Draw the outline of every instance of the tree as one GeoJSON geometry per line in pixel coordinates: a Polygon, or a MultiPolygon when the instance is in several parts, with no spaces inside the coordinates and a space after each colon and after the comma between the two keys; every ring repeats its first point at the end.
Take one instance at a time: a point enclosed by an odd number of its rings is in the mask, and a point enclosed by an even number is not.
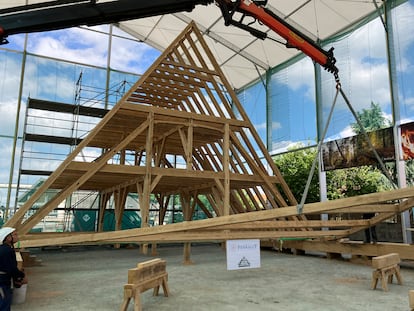
{"type": "Polygon", "coordinates": [[[382,191],[386,189],[389,189],[390,185],[387,179],[379,169],[366,166],[344,169],[327,172],[327,195],[329,200],[360,195],[382,191]]]}
{"type": "MultiPolygon", "coordinates": [[[[370,109],[362,109],[362,112],[356,112],[358,118],[364,128],[366,132],[377,130],[391,126],[391,122],[384,115],[379,104],[374,104],[376,103],[372,102],[371,103],[370,109]]],[[[355,134],[361,134],[362,130],[357,122],[350,125],[353,130],[355,134]]]]}
{"type": "MultiPolygon", "coordinates": [[[[386,177],[385,177],[378,168],[366,166],[330,171],[327,172],[327,199],[331,200],[382,191],[391,187],[386,177]]],[[[302,148],[295,151],[291,151],[274,157],[274,161],[297,201],[300,202],[302,198],[311,167],[317,152],[316,148],[304,148],[300,145],[296,145],[296,148],[302,148]]],[[[320,191],[317,172],[315,172],[307,195],[305,203],[320,202],[320,191]]]]}
{"type": "MultiPolygon", "coordinates": [[[[314,159],[316,155],[316,148],[305,148],[300,144],[299,144],[291,148],[289,152],[274,157],[274,161],[297,201],[300,202],[305,189],[306,184],[311,168],[314,159]],[[295,151],[291,149],[299,149],[295,151]]],[[[316,202],[320,201],[318,177],[317,178],[317,171],[312,178],[312,180],[306,199],[306,203],[316,202]]]]}

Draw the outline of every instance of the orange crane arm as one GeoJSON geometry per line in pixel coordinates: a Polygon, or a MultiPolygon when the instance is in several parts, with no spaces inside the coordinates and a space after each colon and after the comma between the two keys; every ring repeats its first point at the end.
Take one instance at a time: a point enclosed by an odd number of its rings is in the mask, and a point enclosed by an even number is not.
{"type": "Polygon", "coordinates": [[[301,51],[323,67],[328,71],[334,73],[336,78],[338,74],[338,68],[335,66],[336,60],[333,54],[333,47],[329,51],[325,51],[312,40],[298,30],[294,28],[283,19],[264,7],[268,0],[260,0],[256,1],[246,0],[238,0],[234,1],[230,0],[216,0],[216,2],[222,11],[226,25],[233,25],[250,32],[253,35],[261,39],[267,38],[267,34],[250,26],[250,24],[243,24],[243,18],[246,16],[250,16],[262,23],[278,34],[286,40],[286,46],[295,48],[301,51]],[[243,15],[240,21],[233,20],[234,12],[238,12],[243,15]]]}

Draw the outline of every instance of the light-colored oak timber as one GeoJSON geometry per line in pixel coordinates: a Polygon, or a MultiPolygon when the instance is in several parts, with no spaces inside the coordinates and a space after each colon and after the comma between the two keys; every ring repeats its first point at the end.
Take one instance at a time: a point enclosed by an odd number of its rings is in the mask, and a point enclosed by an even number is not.
{"type": "Polygon", "coordinates": [[[387,283],[392,283],[393,277],[395,274],[398,284],[401,285],[403,283],[401,274],[400,273],[400,268],[399,264],[400,262],[400,258],[398,253],[392,253],[372,258],[372,265],[375,270],[372,273],[372,279],[371,288],[376,289],[379,280],[381,283],[383,291],[388,291],[387,283]]]}
{"type": "Polygon", "coordinates": [[[372,257],[379,256],[394,252],[398,252],[401,259],[405,259],[414,260],[414,245],[399,243],[379,242],[375,244],[368,244],[361,241],[322,241],[314,240],[316,241],[304,240],[283,240],[283,247],[288,248],[297,249],[305,251],[309,251],[328,252],[360,256],[367,256],[372,257]]]}
{"type": "Polygon", "coordinates": [[[169,289],[167,281],[168,277],[168,274],[166,270],[166,261],[158,258],[137,264],[137,268],[129,269],[128,272],[128,283],[124,285],[124,298],[119,311],[127,311],[131,299],[134,299],[134,311],[141,311],[142,309],[140,298],[140,294],[150,289],[153,289],[153,296],[158,296],[160,286],[164,287],[163,288],[165,298],[169,296],[169,289]]]}
{"type": "Polygon", "coordinates": [[[414,206],[414,192],[410,188],[338,200],[304,205],[302,214],[297,213],[297,202],[224,75],[195,24],[191,22],[121,99],[80,143],[68,157],[5,225],[15,225],[21,236],[21,244],[39,245],[122,242],[153,243],[169,241],[181,241],[187,243],[214,239],[221,241],[231,238],[257,238],[269,240],[288,238],[321,239],[337,239],[372,226],[414,206]],[[32,228],[76,190],[92,191],[101,194],[97,232],[81,234],[74,233],[52,236],[27,234],[32,228]],[[163,223],[169,199],[177,195],[182,203],[185,222],[152,227],[148,225],[150,199],[156,197],[159,203],[159,223],[163,223]],[[138,194],[142,228],[120,230],[120,220],[125,210],[125,200],[129,193],[138,194]],[[108,204],[114,198],[118,228],[113,232],[102,232],[103,216],[108,204]],[[48,190],[58,190],[58,194],[32,215],[25,219],[32,205],[48,190]],[[104,151],[94,161],[86,163],[75,162],[88,147],[104,151]],[[209,219],[191,221],[196,205],[200,206],[209,219]],[[370,220],[360,220],[357,213],[376,212],[370,220]],[[316,220],[320,214],[327,214],[340,220],[316,220]]]}

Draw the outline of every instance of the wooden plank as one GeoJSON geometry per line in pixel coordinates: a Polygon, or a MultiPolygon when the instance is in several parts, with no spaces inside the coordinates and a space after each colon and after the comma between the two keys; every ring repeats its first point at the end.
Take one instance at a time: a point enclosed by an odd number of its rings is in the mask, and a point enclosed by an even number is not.
{"type": "Polygon", "coordinates": [[[143,268],[156,264],[163,262],[165,262],[165,260],[163,260],[160,258],[154,258],[154,259],[143,262],[141,262],[137,264],[137,268],[143,268]]]}
{"type": "Polygon", "coordinates": [[[342,242],[336,241],[308,241],[304,240],[300,241],[296,240],[283,240],[283,248],[289,248],[315,252],[326,252],[353,255],[374,257],[396,252],[398,253],[401,259],[414,260],[414,245],[401,243],[378,242],[377,244],[367,244],[360,241],[346,241],[342,242]]]}
{"type": "Polygon", "coordinates": [[[408,297],[409,295],[409,308],[410,306],[411,311],[414,310],[414,290],[409,290],[408,297]]]}
{"type": "MultiPolygon", "coordinates": [[[[128,282],[129,284],[150,283],[155,279],[159,279],[163,277],[166,272],[166,264],[165,260],[158,260],[160,261],[145,264],[143,266],[131,269],[128,270],[128,282]]],[[[153,286],[148,287],[152,288],[153,286]]]]}
{"type": "MultiPolygon", "coordinates": [[[[212,179],[216,178],[225,179],[224,172],[220,171],[206,170],[197,171],[193,170],[187,170],[172,168],[153,167],[152,170],[153,175],[162,175],[168,177],[176,177],[195,178],[212,179]]],[[[106,164],[100,169],[100,173],[115,174],[126,174],[131,175],[131,181],[133,176],[145,174],[145,167],[140,167],[128,165],[120,165],[106,164]]],[[[233,181],[245,181],[248,183],[259,183],[263,181],[260,176],[251,174],[242,174],[230,173],[230,179],[233,181]]],[[[78,171],[79,175],[82,174],[88,170],[89,163],[81,162],[72,162],[70,168],[71,171],[78,171]]],[[[276,177],[270,177],[271,182],[277,183],[278,181],[276,177]]]]}
{"type": "Polygon", "coordinates": [[[253,222],[237,224],[233,224],[225,225],[214,227],[207,228],[206,230],[212,230],[223,229],[234,230],[253,229],[255,228],[260,229],[286,229],[290,228],[294,229],[303,228],[336,228],[355,227],[353,226],[362,227],[367,227],[369,224],[369,220],[343,220],[339,221],[333,220],[269,220],[253,222]]]}
{"type": "Polygon", "coordinates": [[[230,214],[230,168],[229,170],[230,164],[230,157],[229,153],[230,145],[230,129],[228,124],[227,122],[224,126],[223,151],[223,161],[222,159],[224,175],[223,186],[223,215],[226,216],[230,214]]]}
{"type": "Polygon", "coordinates": [[[383,268],[399,264],[400,262],[400,258],[398,253],[391,253],[389,254],[383,255],[372,258],[372,267],[376,269],[383,269],[383,268]]]}
{"type": "MultiPolygon", "coordinates": [[[[35,247],[53,245],[59,245],[79,243],[117,243],[121,242],[136,243],[150,243],[154,242],[159,243],[202,241],[223,241],[231,239],[267,239],[290,238],[315,238],[322,237],[341,238],[349,235],[349,230],[330,230],[294,231],[284,231],[276,230],[268,231],[250,230],[236,231],[220,230],[222,231],[205,232],[201,231],[191,232],[175,232],[171,234],[162,233],[158,234],[151,234],[135,235],[129,234],[123,237],[116,237],[120,233],[116,231],[106,233],[103,235],[100,233],[94,233],[77,235],[73,234],[63,237],[54,237],[54,239],[34,239],[21,241],[21,245],[25,247],[35,247]],[[97,239],[98,234],[101,238],[97,239]]],[[[148,228],[140,228],[144,232],[148,228]]],[[[120,232],[124,233],[125,229],[120,232]]]]}
{"type": "Polygon", "coordinates": [[[168,275],[166,271],[166,261],[158,258],[140,263],[138,263],[136,268],[130,269],[128,271],[128,284],[124,284],[124,298],[121,306],[120,311],[126,311],[128,307],[129,303],[132,298],[134,299],[134,310],[142,310],[140,299],[140,293],[150,289],[154,289],[153,296],[158,295],[159,287],[162,286],[164,291],[164,296],[168,297],[169,293],[167,282],[168,275]]]}
{"type": "MultiPolygon", "coordinates": [[[[217,217],[212,219],[206,219],[188,222],[178,223],[162,226],[158,226],[149,228],[131,229],[114,232],[96,233],[83,236],[72,236],[72,240],[68,238],[56,238],[56,244],[63,243],[90,242],[106,240],[109,238],[114,239],[119,239],[148,234],[159,234],[171,232],[177,232],[185,230],[193,230],[228,224],[233,224],[254,221],[285,217],[297,215],[297,207],[295,206],[281,208],[241,214],[217,217]]],[[[352,206],[377,202],[400,199],[406,197],[410,197],[414,196],[412,189],[406,188],[384,192],[364,195],[357,197],[353,197],[341,199],[333,201],[328,201],[315,203],[305,204],[303,210],[305,214],[318,212],[323,213],[324,211],[338,209],[347,206],[352,206]]],[[[410,209],[409,205],[399,209],[401,212],[405,209],[410,209]]],[[[293,232],[288,236],[293,236],[297,232],[293,232]]],[[[332,234],[326,231],[327,236],[332,234]]]]}

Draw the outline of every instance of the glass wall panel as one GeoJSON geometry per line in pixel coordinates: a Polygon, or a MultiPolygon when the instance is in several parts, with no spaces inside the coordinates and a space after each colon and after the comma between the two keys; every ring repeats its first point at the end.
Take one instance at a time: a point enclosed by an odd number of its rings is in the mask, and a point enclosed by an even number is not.
{"type": "Polygon", "coordinates": [[[310,58],[304,58],[280,70],[276,71],[272,74],[268,88],[269,92],[268,99],[269,97],[269,114],[271,122],[269,132],[271,145],[267,147],[272,151],[280,152],[291,146],[300,144],[306,146],[315,144],[317,139],[316,122],[316,116],[314,67],[310,58]]]}
{"type": "MultiPolygon", "coordinates": [[[[13,138],[5,137],[7,138],[1,137],[0,140],[0,150],[1,154],[0,161],[0,206],[6,206],[8,189],[12,160],[13,138]]],[[[10,197],[12,201],[16,193],[16,189],[15,185],[18,177],[18,163],[20,155],[18,151],[17,153],[15,163],[13,170],[12,185],[10,189],[11,196],[10,197]]],[[[17,150],[21,150],[21,141],[22,143],[21,136],[16,142],[16,146],[17,150]]]]}
{"type": "MultiPolygon", "coordinates": [[[[380,19],[376,19],[368,23],[357,29],[345,37],[331,44],[333,45],[342,88],[354,110],[360,112],[364,109],[370,109],[371,103],[378,104],[387,118],[391,120],[392,113],[386,47],[386,40],[384,27],[380,19]]],[[[348,106],[340,95],[333,113],[332,119],[329,124],[326,140],[351,136],[354,134],[349,124],[357,122],[348,106]]],[[[321,129],[325,127],[327,120],[333,101],[336,90],[335,81],[331,74],[323,71],[322,76],[322,93],[321,100],[323,124],[320,124],[321,129]]]]}
{"type": "Polygon", "coordinates": [[[81,101],[81,105],[86,105],[85,102],[88,102],[88,106],[103,107],[102,102],[96,102],[99,94],[102,94],[100,98],[102,99],[105,93],[107,71],[104,69],[81,65],[73,63],[59,61],[41,57],[28,55],[25,73],[24,94],[23,99],[29,98],[27,97],[73,104],[77,101],[81,101]]]}
{"type": "Polygon", "coordinates": [[[0,113],[2,120],[0,123],[0,133],[1,137],[14,135],[15,122],[18,104],[19,88],[21,75],[22,57],[21,53],[12,52],[4,50],[0,50],[0,77],[2,77],[0,80],[0,113]]]}
{"type": "Polygon", "coordinates": [[[6,206],[7,191],[7,187],[9,180],[12,152],[13,141],[12,137],[8,137],[0,136],[0,149],[1,153],[0,160],[0,206],[6,206]]]}
{"type": "Polygon", "coordinates": [[[410,0],[394,9],[392,12],[394,48],[394,54],[396,58],[397,67],[398,95],[400,107],[401,123],[406,123],[414,120],[414,90],[413,86],[414,74],[414,0],[410,0]]]}
{"type": "MultiPolygon", "coordinates": [[[[21,74],[22,58],[23,54],[5,50],[0,50],[0,78],[0,113],[1,117],[0,128],[0,207],[6,206],[9,178],[12,161],[14,134],[15,130],[16,118],[18,107],[19,89],[21,74]]],[[[3,211],[0,208],[0,218],[3,211]]]]}
{"type": "Polygon", "coordinates": [[[243,90],[237,94],[239,100],[251,122],[255,128],[259,135],[264,145],[266,146],[267,139],[266,136],[266,98],[266,94],[264,86],[262,82],[259,82],[243,90]]]}

